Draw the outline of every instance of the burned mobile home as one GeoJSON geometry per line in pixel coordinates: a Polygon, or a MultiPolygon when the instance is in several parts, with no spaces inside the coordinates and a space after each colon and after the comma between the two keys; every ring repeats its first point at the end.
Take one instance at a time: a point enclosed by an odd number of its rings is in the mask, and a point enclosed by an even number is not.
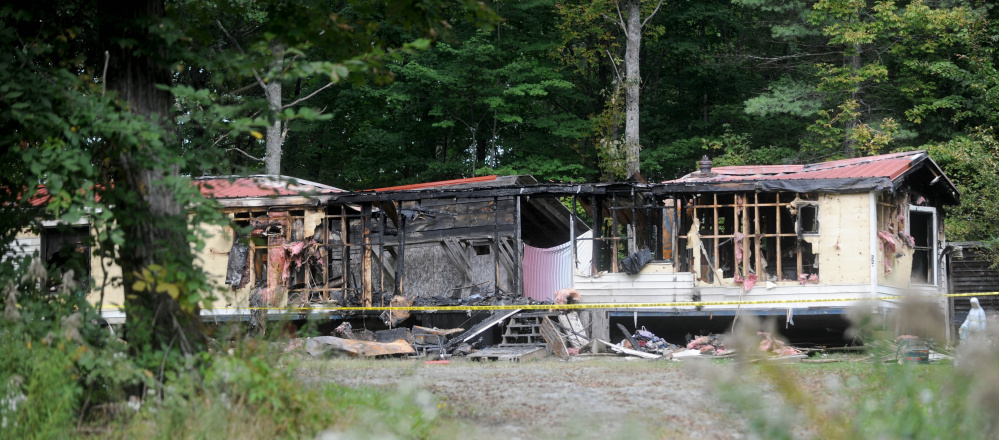
{"type": "MultiPolygon", "coordinates": [[[[201,312],[207,317],[245,319],[251,306],[314,308],[312,314],[341,320],[347,314],[325,310],[341,306],[415,305],[420,306],[518,304],[561,301],[568,295],[586,304],[746,301],[740,306],[590,309],[580,315],[598,338],[609,339],[612,321],[695,329],[708,320],[720,325],[739,313],[777,316],[786,325],[816,317],[841,317],[852,302],[822,301],[844,298],[878,298],[885,295],[947,293],[948,246],[943,228],[943,206],[958,203],[958,191],[926,153],[917,151],[802,165],[733,166],[712,167],[706,157],[699,170],[676,180],[652,184],[641,182],[562,184],[539,182],[529,176],[487,176],[353,192],[315,183],[274,176],[225,177],[194,179],[204,194],[217,200],[238,227],[215,227],[198,260],[211,276],[226,284],[225,293],[201,312]]],[[[120,314],[121,289],[109,286],[105,298],[106,316],[120,314]]],[[[444,313],[418,313],[420,325],[451,327],[444,313]]],[[[117,269],[93,262],[95,280],[104,269],[113,275],[117,269]]],[[[397,323],[409,315],[404,313],[384,320],[397,323]]],[[[941,310],[947,311],[947,300],[940,298],[941,310]]]]}
{"type": "MultiPolygon", "coordinates": [[[[854,302],[823,302],[822,299],[875,298],[886,295],[947,293],[946,268],[947,246],[943,225],[943,206],[957,204],[959,191],[925,152],[916,151],[803,165],[713,167],[705,156],[699,170],[681,178],[652,186],[647,192],[662,209],[661,261],[655,261],[635,276],[609,272],[597,277],[576,273],[575,286],[586,303],[646,303],[680,301],[735,301],[760,302],[735,306],[708,306],[691,308],[612,310],[609,317],[696,317],[719,318],[741,313],[778,316],[788,326],[797,314],[841,317],[854,302]],[[784,304],[782,300],[809,301],[784,304]]],[[[946,298],[939,298],[941,311],[948,311],[946,298]]],[[[592,258],[601,258],[595,249],[592,258]]]]}

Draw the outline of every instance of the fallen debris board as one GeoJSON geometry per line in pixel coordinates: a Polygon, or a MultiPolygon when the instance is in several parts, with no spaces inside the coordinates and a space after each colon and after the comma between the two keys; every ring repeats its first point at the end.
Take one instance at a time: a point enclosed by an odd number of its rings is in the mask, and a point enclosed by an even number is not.
{"type": "Polygon", "coordinates": [[[699,349],[688,349],[677,352],[672,353],[672,359],[679,359],[691,357],[701,357],[702,355],[699,349]]]}
{"type": "Polygon", "coordinates": [[[468,341],[502,321],[520,312],[520,309],[515,309],[493,314],[493,315],[473,327],[466,332],[455,338],[447,342],[445,349],[449,350],[453,347],[468,341]]]}
{"type": "Polygon", "coordinates": [[[475,361],[489,360],[496,361],[504,361],[521,362],[535,359],[539,359],[547,356],[547,351],[542,347],[490,347],[483,350],[470,354],[467,357],[475,361]]]}
{"type": "Polygon", "coordinates": [[[843,362],[843,359],[802,359],[801,362],[804,363],[812,363],[816,364],[833,363],[843,362]]]}
{"type": "Polygon", "coordinates": [[[779,356],[768,359],[768,362],[781,364],[784,363],[798,363],[809,357],[805,354],[794,354],[796,355],[779,356]]]}
{"type": "Polygon", "coordinates": [[[598,340],[602,343],[609,349],[612,351],[622,354],[639,357],[647,359],[658,359],[662,357],[659,355],[653,354],[631,349],[626,348],[616,345],[610,343],[606,341],[598,340]]]}
{"type": "Polygon", "coordinates": [[[463,332],[464,328],[442,329],[431,328],[419,326],[413,326],[412,329],[413,333],[421,333],[442,336],[447,336],[458,333],[463,332]]]}
{"type": "Polygon", "coordinates": [[[403,339],[388,343],[344,339],[331,336],[321,336],[307,339],[305,346],[306,351],[313,356],[318,356],[329,353],[334,355],[343,354],[352,357],[367,357],[416,354],[415,349],[403,339]]]}
{"type": "MultiPolygon", "coordinates": [[[[385,310],[380,316],[383,321],[390,327],[397,325],[409,317],[411,313],[407,310],[385,310]]],[[[412,306],[414,300],[401,295],[395,295],[388,306],[395,307],[407,307],[412,306]]]]}
{"type": "Polygon", "coordinates": [[[760,361],[773,364],[798,363],[809,356],[802,354],[794,354],[796,355],[777,356],[775,357],[767,356],[760,358],[748,360],[752,363],[760,361]]]}
{"type": "Polygon", "coordinates": [[[632,346],[635,349],[639,348],[638,342],[634,339],[633,335],[629,332],[625,326],[619,323],[617,325],[620,330],[624,333],[625,337],[632,346]]]}
{"type": "Polygon", "coordinates": [[[561,359],[566,360],[570,357],[561,335],[557,330],[549,318],[546,315],[542,320],[540,331],[543,337],[554,354],[561,359]]]}
{"type": "Polygon", "coordinates": [[[413,343],[413,336],[409,329],[405,328],[398,328],[394,329],[375,331],[375,337],[377,342],[387,343],[402,339],[411,344],[413,343]]]}
{"type": "Polygon", "coordinates": [[[576,312],[572,312],[568,314],[558,316],[559,322],[570,331],[566,338],[569,345],[574,348],[580,348],[589,343],[589,339],[586,337],[585,328],[580,321],[576,312]]]}

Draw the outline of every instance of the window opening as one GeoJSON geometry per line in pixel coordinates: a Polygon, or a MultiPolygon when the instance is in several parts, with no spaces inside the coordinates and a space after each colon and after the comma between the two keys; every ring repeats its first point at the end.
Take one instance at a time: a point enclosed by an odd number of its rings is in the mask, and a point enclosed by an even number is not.
{"type": "Polygon", "coordinates": [[[819,230],[818,211],[818,206],[811,204],[798,205],[798,222],[800,231],[804,234],[818,234],[819,230]]]}
{"type": "MultiPolygon", "coordinates": [[[[89,226],[64,226],[46,227],[42,229],[41,238],[41,252],[47,267],[56,269],[60,274],[73,270],[76,282],[80,283],[81,291],[88,292],[91,272],[90,248],[89,244],[90,230],[89,226]]],[[[61,277],[56,279],[58,283],[61,277]]]]}

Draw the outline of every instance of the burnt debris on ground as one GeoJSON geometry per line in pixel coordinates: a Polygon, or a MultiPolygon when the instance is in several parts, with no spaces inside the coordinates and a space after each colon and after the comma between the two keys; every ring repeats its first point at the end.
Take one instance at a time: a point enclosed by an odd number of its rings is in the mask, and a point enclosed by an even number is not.
{"type": "MultiPolygon", "coordinates": [[[[713,334],[692,336],[683,344],[671,343],[643,327],[634,330],[618,323],[620,334],[613,342],[595,337],[576,311],[525,311],[514,309],[493,312],[468,328],[441,328],[416,325],[376,331],[353,328],[346,320],[332,331],[333,335],[294,340],[288,350],[303,349],[312,356],[341,356],[374,358],[403,357],[443,360],[459,357],[480,361],[485,360],[520,362],[550,356],[566,361],[578,361],[590,358],[616,356],[655,360],[716,359],[734,357],[736,352],[726,335],[713,334]]],[[[812,350],[795,347],[768,332],[757,332],[751,361],[766,359],[794,362],[807,358],[812,350]]]]}

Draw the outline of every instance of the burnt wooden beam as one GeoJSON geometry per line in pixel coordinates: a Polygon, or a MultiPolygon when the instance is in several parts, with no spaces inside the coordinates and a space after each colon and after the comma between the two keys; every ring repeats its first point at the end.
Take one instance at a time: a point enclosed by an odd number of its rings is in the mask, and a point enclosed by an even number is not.
{"type": "Polygon", "coordinates": [[[611,218],[612,237],[610,243],[612,247],[611,256],[611,268],[612,272],[617,273],[618,271],[618,257],[619,241],[620,237],[618,227],[619,229],[618,218],[615,209],[617,206],[617,195],[613,194],[611,200],[612,205],[609,211],[611,218]]]}
{"type": "Polygon", "coordinates": [[[371,231],[370,224],[372,208],[371,204],[366,203],[362,205],[362,215],[361,219],[362,227],[363,255],[361,264],[362,268],[362,303],[364,307],[370,307],[372,303],[373,285],[372,268],[371,231]]]}
{"type": "Polygon", "coordinates": [[[493,208],[494,220],[493,224],[494,230],[491,245],[491,251],[493,255],[493,272],[494,282],[493,289],[494,293],[499,293],[499,246],[498,242],[499,238],[499,221],[498,198],[493,198],[493,208]]]}
{"type": "Polygon", "coordinates": [[[445,253],[455,266],[462,274],[470,284],[474,282],[473,272],[470,261],[465,253],[465,248],[461,243],[454,239],[446,239],[441,241],[441,245],[445,252],[445,253]]]}
{"type": "Polygon", "coordinates": [[[575,274],[577,258],[576,251],[577,253],[576,242],[575,224],[576,214],[575,216],[577,201],[577,197],[573,194],[569,223],[569,236],[571,251],[570,249],[570,254],[572,269],[572,273],[573,277],[575,274]]]}
{"type": "Polygon", "coordinates": [[[497,243],[500,250],[498,255],[501,262],[508,273],[510,280],[514,280],[516,276],[516,266],[514,262],[515,258],[513,248],[507,240],[501,238],[497,243]]]}
{"type": "Polygon", "coordinates": [[[515,231],[514,237],[515,249],[515,260],[514,264],[515,270],[513,281],[513,293],[517,296],[523,296],[523,283],[522,260],[523,252],[522,229],[521,225],[522,221],[522,215],[521,196],[517,196],[516,200],[515,231]]]}
{"type": "Polygon", "coordinates": [[[592,239],[593,241],[591,251],[592,251],[591,262],[592,269],[591,272],[595,274],[601,269],[601,257],[603,242],[602,240],[603,230],[602,226],[603,222],[603,199],[595,196],[592,201],[593,223],[592,229],[593,233],[592,239]]]}
{"type": "Polygon", "coordinates": [[[633,188],[642,191],[652,190],[652,186],[640,184],[585,184],[581,185],[569,184],[548,184],[544,185],[516,186],[475,189],[453,189],[439,188],[423,190],[412,190],[369,192],[350,192],[340,193],[330,196],[328,204],[334,204],[392,201],[408,201],[450,198],[454,199],[469,198],[482,198],[541,195],[558,196],[570,196],[574,194],[593,194],[598,195],[616,193],[630,193],[633,188]]]}
{"type": "MultiPolygon", "coordinates": [[[[517,231],[514,225],[501,225],[497,228],[492,225],[457,228],[450,230],[440,230],[417,232],[408,231],[406,234],[406,240],[407,244],[430,243],[452,238],[463,240],[471,240],[494,236],[496,234],[501,237],[513,237],[517,231]]],[[[393,245],[398,243],[398,239],[391,236],[386,236],[386,245],[393,245]]]]}
{"type": "Polygon", "coordinates": [[[399,218],[398,231],[399,229],[396,265],[396,276],[394,280],[394,291],[395,295],[404,295],[404,286],[403,282],[405,265],[404,265],[406,241],[406,225],[407,220],[404,216],[400,216],[399,218]]]}

